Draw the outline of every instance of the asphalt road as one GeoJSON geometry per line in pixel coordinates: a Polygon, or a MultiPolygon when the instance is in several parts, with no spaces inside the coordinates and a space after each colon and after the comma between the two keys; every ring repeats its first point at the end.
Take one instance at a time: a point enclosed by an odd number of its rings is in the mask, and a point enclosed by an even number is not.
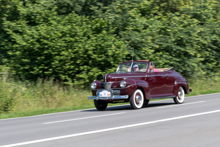
{"type": "Polygon", "coordinates": [[[10,119],[6,119],[0,120],[0,147],[5,146],[49,147],[114,147],[135,147],[139,146],[162,147],[166,146],[167,147],[208,147],[220,147],[220,93],[213,94],[190,97],[187,97],[184,104],[174,104],[172,99],[167,100],[155,101],[150,102],[148,106],[138,110],[131,109],[130,105],[126,105],[114,107],[110,107],[105,111],[96,111],[96,109],[82,110],[36,116],[10,119]]]}

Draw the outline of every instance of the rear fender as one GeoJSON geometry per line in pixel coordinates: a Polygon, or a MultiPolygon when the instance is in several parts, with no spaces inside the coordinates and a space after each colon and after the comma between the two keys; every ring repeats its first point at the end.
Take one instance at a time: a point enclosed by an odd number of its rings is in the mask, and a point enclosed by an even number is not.
{"type": "Polygon", "coordinates": [[[180,87],[183,87],[185,94],[189,94],[189,88],[188,84],[186,80],[185,81],[181,80],[176,80],[174,86],[175,84],[174,89],[174,95],[177,96],[178,96],[178,91],[180,87]]]}

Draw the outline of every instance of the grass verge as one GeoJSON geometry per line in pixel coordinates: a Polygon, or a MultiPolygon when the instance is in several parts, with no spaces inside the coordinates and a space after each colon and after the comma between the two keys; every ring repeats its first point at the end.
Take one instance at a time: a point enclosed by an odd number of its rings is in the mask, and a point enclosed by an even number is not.
{"type": "Polygon", "coordinates": [[[216,93],[220,92],[220,81],[215,79],[207,79],[203,78],[205,79],[200,79],[188,80],[189,82],[189,86],[192,90],[192,92],[188,95],[186,96],[192,96],[204,94],[216,93]]]}
{"type": "MultiPolygon", "coordinates": [[[[69,88],[67,89],[58,83],[54,83],[52,80],[42,81],[39,80],[35,85],[29,83],[25,84],[21,82],[9,81],[0,80],[0,119],[10,118],[17,117],[30,116],[43,114],[76,110],[94,108],[93,101],[87,99],[91,94],[90,90],[84,90],[73,88],[69,88]]],[[[190,88],[194,90],[187,96],[193,96],[203,94],[207,94],[220,92],[220,82],[210,79],[194,80],[189,82],[190,88]]],[[[121,103],[117,104],[110,104],[110,106],[117,105],[121,105],[121,103]]]]}

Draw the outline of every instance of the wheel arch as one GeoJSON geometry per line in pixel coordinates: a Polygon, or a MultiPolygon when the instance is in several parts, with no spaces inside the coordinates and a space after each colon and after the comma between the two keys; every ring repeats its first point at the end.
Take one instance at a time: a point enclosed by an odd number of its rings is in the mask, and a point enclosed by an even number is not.
{"type": "Polygon", "coordinates": [[[184,91],[185,94],[187,94],[187,91],[185,85],[181,84],[177,85],[175,87],[174,95],[177,96],[178,96],[178,91],[180,87],[182,87],[184,91]]]}
{"type": "Polygon", "coordinates": [[[174,84],[174,95],[176,95],[177,96],[179,88],[182,87],[184,91],[185,94],[189,94],[189,90],[187,81],[184,79],[176,79],[175,83],[174,84]]]}
{"type": "Polygon", "coordinates": [[[187,91],[185,86],[183,85],[179,87],[182,87],[186,95],[187,93],[187,91]]]}
{"type": "Polygon", "coordinates": [[[135,91],[136,89],[140,89],[141,90],[143,94],[145,99],[148,100],[150,99],[149,89],[149,85],[146,81],[142,80],[133,80],[135,84],[135,89],[130,87],[130,95],[132,95],[135,91]]]}
{"type": "Polygon", "coordinates": [[[139,86],[139,87],[136,88],[141,90],[143,94],[145,99],[146,99],[145,92],[143,88],[139,86]]]}
{"type": "Polygon", "coordinates": [[[145,89],[143,87],[139,86],[138,85],[137,89],[140,89],[142,92],[144,96],[144,99],[149,100],[149,98],[150,98],[148,93],[146,89],[145,91],[146,87],[145,89]]]}

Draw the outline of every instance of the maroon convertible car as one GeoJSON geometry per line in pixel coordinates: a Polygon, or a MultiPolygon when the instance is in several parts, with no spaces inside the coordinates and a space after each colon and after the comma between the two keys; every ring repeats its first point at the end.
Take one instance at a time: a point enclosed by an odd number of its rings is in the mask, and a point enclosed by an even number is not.
{"type": "Polygon", "coordinates": [[[131,61],[120,63],[115,73],[107,74],[104,77],[104,82],[99,81],[95,81],[91,83],[92,95],[87,98],[94,100],[95,107],[99,110],[105,110],[108,104],[109,103],[126,102],[130,101],[131,107],[135,109],[139,109],[148,104],[149,100],[152,99],[168,98],[172,98],[176,104],[180,104],[184,102],[185,94],[189,94],[189,87],[186,79],[183,78],[179,73],[175,71],[170,68],[163,68],[155,69],[153,62],[145,60],[140,60],[136,61],[131,61]]]}

